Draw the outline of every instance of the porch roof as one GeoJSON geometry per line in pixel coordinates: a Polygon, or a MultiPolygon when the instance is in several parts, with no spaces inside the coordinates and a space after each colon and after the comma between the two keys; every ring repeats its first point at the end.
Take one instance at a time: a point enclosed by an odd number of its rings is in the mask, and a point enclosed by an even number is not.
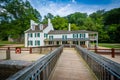
{"type": "Polygon", "coordinates": [[[50,39],[46,39],[43,41],[89,41],[91,39],[87,38],[69,38],[65,39],[59,38],[55,38],[51,40],[50,39]]]}
{"type": "Polygon", "coordinates": [[[47,34],[65,34],[78,33],[99,33],[94,31],[81,30],[70,31],[66,30],[52,30],[47,34]]]}

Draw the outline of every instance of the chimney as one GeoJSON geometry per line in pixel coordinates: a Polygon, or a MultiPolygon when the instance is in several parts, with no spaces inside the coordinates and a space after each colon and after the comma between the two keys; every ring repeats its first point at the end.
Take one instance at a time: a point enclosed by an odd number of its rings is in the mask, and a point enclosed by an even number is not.
{"type": "Polygon", "coordinates": [[[71,31],[71,24],[69,22],[68,31],[71,31]]]}
{"type": "Polygon", "coordinates": [[[51,21],[49,17],[48,19],[48,25],[52,24],[51,23],[51,21]]]}
{"type": "Polygon", "coordinates": [[[30,20],[30,25],[32,30],[34,30],[34,25],[35,27],[34,22],[33,20],[32,20],[30,20]]]}

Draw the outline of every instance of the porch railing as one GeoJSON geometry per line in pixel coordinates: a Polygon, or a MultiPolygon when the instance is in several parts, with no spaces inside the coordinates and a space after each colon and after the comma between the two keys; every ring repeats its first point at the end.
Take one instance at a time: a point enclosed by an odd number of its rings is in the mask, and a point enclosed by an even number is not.
{"type": "Polygon", "coordinates": [[[99,80],[120,80],[120,64],[117,63],[112,61],[113,60],[110,60],[99,55],[94,53],[95,52],[91,52],[86,49],[83,48],[79,46],[76,46],[76,49],[80,55],[81,55],[88,65],[92,70],[98,79],[99,80]]]}
{"type": "Polygon", "coordinates": [[[48,80],[49,77],[51,72],[53,69],[60,55],[63,50],[63,46],[61,46],[56,49],[52,51],[52,52],[41,58],[37,61],[31,65],[27,67],[22,70],[21,70],[12,76],[7,79],[8,80],[48,80]]]}

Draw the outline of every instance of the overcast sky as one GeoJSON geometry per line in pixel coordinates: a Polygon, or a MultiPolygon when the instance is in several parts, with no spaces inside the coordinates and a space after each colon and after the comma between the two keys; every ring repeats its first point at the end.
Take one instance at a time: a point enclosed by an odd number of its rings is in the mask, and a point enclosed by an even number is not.
{"type": "Polygon", "coordinates": [[[42,17],[48,13],[53,13],[51,14],[56,15],[65,16],[75,12],[79,12],[86,13],[90,14],[98,10],[105,9],[105,10],[109,10],[113,8],[117,8],[120,7],[120,0],[29,0],[32,6],[38,10],[42,16],[42,17]]]}

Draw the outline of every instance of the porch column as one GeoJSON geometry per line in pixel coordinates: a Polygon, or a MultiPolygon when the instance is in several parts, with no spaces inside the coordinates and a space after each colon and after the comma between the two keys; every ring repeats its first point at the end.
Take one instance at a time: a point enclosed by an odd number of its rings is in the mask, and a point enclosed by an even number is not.
{"type": "Polygon", "coordinates": [[[57,41],[54,41],[54,45],[57,45],[57,41]]]}
{"type": "Polygon", "coordinates": [[[86,45],[88,49],[89,45],[88,47],[89,42],[87,41],[85,41],[85,45],[86,45]]]}
{"type": "Polygon", "coordinates": [[[80,41],[78,41],[78,45],[80,46],[80,41]]]}
{"type": "Polygon", "coordinates": [[[60,41],[60,45],[62,45],[62,41],[60,41]]]}

